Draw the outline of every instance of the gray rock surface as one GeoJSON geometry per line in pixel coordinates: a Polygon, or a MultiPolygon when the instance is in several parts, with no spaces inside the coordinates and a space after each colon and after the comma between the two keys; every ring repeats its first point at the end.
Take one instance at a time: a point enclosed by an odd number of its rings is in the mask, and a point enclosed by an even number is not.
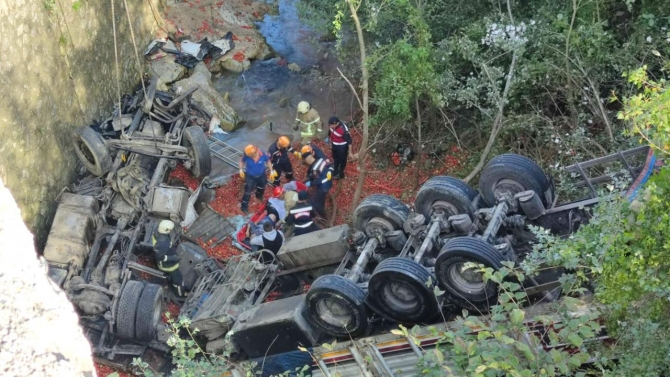
{"type": "Polygon", "coordinates": [[[63,291],[46,276],[46,264],[37,259],[32,236],[21,219],[21,214],[12,195],[0,178],[0,285],[6,288],[0,298],[0,375],[5,377],[12,376],[73,376],[95,376],[90,346],[78,324],[78,317],[63,291]]]}
{"type": "Polygon", "coordinates": [[[181,87],[184,91],[196,85],[200,88],[192,94],[192,98],[211,114],[217,116],[220,121],[220,127],[225,131],[229,132],[241,126],[244,122],[242,118],[237,113],[223,98],[215,89],[212,84],[211,79],[212,75],[204,63],[199,63],[194,68],[191,76],[173,84],[173,88],[181,87]]]}
{"type": "Polygon", "coordinates": [[[158,78],[158,83],[157,90],[167,91],[169,85],[183,78],[187,70],[184,66],[176,63],[174,55],[168,54],[168,55],[158,60],[152,61],[149,66],[150,72],[158,78]]]}

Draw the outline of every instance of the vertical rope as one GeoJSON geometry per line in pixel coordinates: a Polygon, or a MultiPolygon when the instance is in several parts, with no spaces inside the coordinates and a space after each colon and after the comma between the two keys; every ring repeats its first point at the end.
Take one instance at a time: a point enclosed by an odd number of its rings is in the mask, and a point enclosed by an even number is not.
{"type": "Polygon", "coordinates": [[[144,82],[144,73],[142,64],[140,60],[133,28],[132,22],[131,20],[127,3],[127,0],[124,0],[124,5],[126,14],[130,29],[136,60],[138,67],[141,82],[145,98],[147,98],[147,93],[146,88],[144,82]]]}
{"type": "Polygon", "coordinates": [[[121,123],[121,111],[122,113],[121,98],[120,76],[118,55],[117,38],[116,25],[114,0],[110,0],[111,4],[112,15],[113,33],[114,46],[115,60],[116,80],[117,84],[118,110],[119,120],[121,123]]]}

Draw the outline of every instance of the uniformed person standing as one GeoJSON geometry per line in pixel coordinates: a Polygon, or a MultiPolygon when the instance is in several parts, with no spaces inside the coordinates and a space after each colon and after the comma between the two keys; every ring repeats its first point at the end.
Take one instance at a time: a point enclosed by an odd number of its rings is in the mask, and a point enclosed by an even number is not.
{"type": "Polygon", "coordinates": [[[183,277],[179,269],[179,258],[177,255],[175,247],[173,247],[170,234],[174,228],[174,223],[169,220],[162,220],[159,224],[156,232],[152,237],[152,241],[153,249],[156,255],[156,259],[159,270],[163,271],[167,276],[169,281],[176,296],[183,297],[186,293],[184,288],[183,277]]]}
{"type": "Polygon", "coordinates": [[[290,145],[290,139],[286,136],[280,136],[268,149],[268,153],[269,153],[273,170],[277,173],[272,185],[276,187],[280,185],[280,177],[283,172],[287,181],[291,181],[294,179],[292,165],[289,156],[291,150],[290,145]]]}
{"type": "Polygon", "coordinates": [[[317,111],[311,107],[309,103],[305,101],[303,101],[298,104],[294,130],[296,131],[300,129],[302,144],[309,144],[314,139],[320,137],[323,130],[323,124],[317,111]]]}
{"type": "Polygon", "coordinates": [[[269,156],[261,151],[255,146],[250,144],[245,147],[244,154],[239,163],[239,173],[241,178],[245,180],[244,194],[241,201],[241,209],[244,213],[248,213],[248,207],[251,194],[255,187],[256,192],[255,195],[257,199],[262,200],[265,189],[267,184],[266,169],[270,171],[270,179],[273,180],[277,177],[277,173],[273,170],[269,156]]]}
{"type": "Polygon", "coordinates": [[[307,176],[308,180],[306,183],[307,186],[316,188],[310,200],[316,213],[320,216],[325,218],[325,203],[326,195],[332,187],[332,177],[333,169],[329,161],[323,158],[317,159],[311,154],[303,154],[302,156],[304,164],[308,165],[307,176]]]}
{"type": "Polygon", "coordinates": [[[329,136],[326,141],[330,141],[332,145],[333,169],[334,170],[333,179],[340,179],[344,178],[344,170],[345,170],[348,158],[354,159],[350,149],[352,143],[352,139],[349,133],[348,127],[336,117],[334,116],[329,119],[329,136]]]}

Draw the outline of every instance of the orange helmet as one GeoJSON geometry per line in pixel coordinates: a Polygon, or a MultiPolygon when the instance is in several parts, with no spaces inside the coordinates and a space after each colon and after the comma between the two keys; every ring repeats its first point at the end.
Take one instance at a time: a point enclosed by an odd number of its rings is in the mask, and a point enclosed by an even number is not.
{"type": "Polygon", "coordinates": [[[277,198],[281,196],[284,192],[284,190],[282,186],[278,186],[273,189],[272,196],[273,198],[277,198]]]}
{"type": "Polygon", "coordinates": [[[301,151],[300,151],[302,155],[309,154],[313,153],[313,150],[311,146],[309,145],[304,145],[301,149],[301,151]]]}
{"type": "Polygon", "coordinates": [[[286,136],[281,136],[277,141],[277,146],[280,148],[286,148],[290,145],[290,141],[288,137],[286,136]]]}
{"type": "Polygon", "coordinates": [[[244,150],[245,155],[250,156],[248,157],[253,157],[256,153],[258,149],[254,145],[250,144],[246,146],[244,150]]]}

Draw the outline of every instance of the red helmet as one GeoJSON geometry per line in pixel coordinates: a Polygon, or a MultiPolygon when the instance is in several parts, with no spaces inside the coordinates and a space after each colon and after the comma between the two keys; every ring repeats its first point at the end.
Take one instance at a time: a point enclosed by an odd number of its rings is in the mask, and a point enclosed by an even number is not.
{"type": "Polygon", "coordinates": [[[284,192],[284,191],[283,187],[279,186],[278,186],[274,188],[272,193],[272,197],[277,198],[281,196],[284,192]]]}

